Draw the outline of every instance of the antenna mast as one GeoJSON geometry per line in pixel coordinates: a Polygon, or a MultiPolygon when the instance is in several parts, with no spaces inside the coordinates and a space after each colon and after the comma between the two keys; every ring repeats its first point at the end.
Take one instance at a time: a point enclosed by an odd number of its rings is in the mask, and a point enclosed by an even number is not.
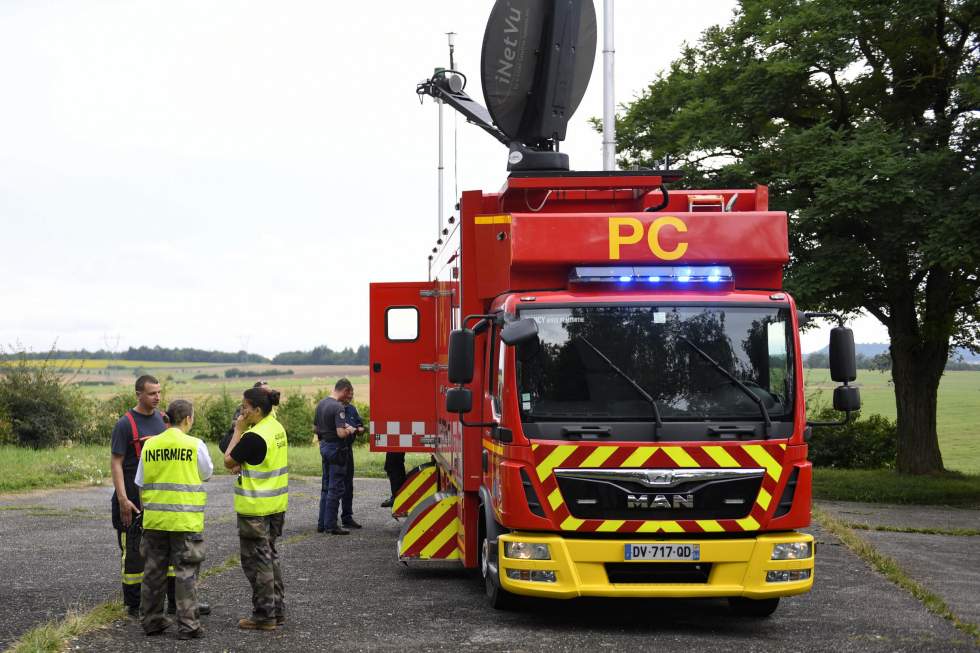
{"type": "Polygon", "coordinates": [[[603,64],[603,141],[602,145],[603,155],[603,170],[611,171],[616,169],[616,139],[615,116],[614,83],[614,57],[615,53],[614,40],[614,0],[604,0],[603,33],[604,31],[603,64]]]}
{"type": "MultiPolygon", "coordinates": [[[[438,177],[437,226],[437,244],[441,245],[443,241],[442,237],[443,231],[444,200],[444,100],[438,96],[433,96],[438,106],[438,160],[437,173],[438,177]]],[[[449,71],[454,71],[454,54],[455,32],[447,32],[449,51],[449,71]]],[[[436,68],[435,75],[445,76],[447,71],[441,68],[436,68]]]]}

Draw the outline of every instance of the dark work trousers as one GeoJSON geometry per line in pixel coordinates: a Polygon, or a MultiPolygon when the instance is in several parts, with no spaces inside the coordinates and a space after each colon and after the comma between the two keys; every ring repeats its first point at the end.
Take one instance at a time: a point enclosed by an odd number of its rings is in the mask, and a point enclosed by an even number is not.
{"type": "Polygon", "coordinates": [[[341,522],[346,525],[353,522],[352,502],[353,496],[353,482],[355,469],[354,462],[353,448],[348,445],[347,452],[347,459],[346,472],[344,478],[344,493],[341,502],[341,522]]]}
{"type": "MultiPolygon", "coordinates": [[[[141,587],[144,571],[144,560],[140,550],[139,542],[128,536],[127,529],[122,526],[119,503],[114,491],[111,500],[111,513],[113,526],[117,532],[117,540],[121,554],[121,571],[123,602],[126,607],[139,607],[141,603],[141,587]]],[[[141,509],[139,490],[135,483],[135,470],[128,474],[124,469],[124,480],[130,500],[137,508],[141,509]]],[[[167,596],[171,606],[175,605],[175,590],[174,571],[172,567],[168,570],[167,596]]]]}
{"type": "Polygon", "coordinates": [[[384,469],[389,480],[392,499],[397,494],[398,490],[404,483],[406,479],[405,460],[405,452],[387,452],[385,458],[384,469]]]}
{"type": "Polygon", "coordinates": [[[320,448],[322,463],[321,497],[318,521],[318,530],[331,530],[337,527],[338,509],[345,494],[347,475],[347,468],[350,464],[351,455],[346,443],[338,441],[320,441],[320,448]]]}

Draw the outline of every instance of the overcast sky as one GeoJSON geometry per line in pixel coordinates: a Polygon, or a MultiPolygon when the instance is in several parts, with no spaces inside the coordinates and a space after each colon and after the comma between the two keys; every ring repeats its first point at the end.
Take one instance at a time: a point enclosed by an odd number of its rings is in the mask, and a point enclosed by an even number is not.
{"type": "MultiPolygon", "coordinates": [[[[457,65],[474,80],[467,90],[479,100],[479,49],[491,1],[434,0],[348,3],[302,0],[271,2],[187,0],[3,0],[0,4],[0,270],[0,344],[43,350],[55,342],[62,349],[163,345],[272,353],[327,344],[333,348],[366,344],[369,282],[425,279],[427,254],[436,236],[436,106],[419,104],[413,88],[437,66],[448,64],[445,31],[457,31],[457,65]]],[[[729,21],[734,1],[679,2],[618,0],[616,22],[617,102],[627,102],[675,57],[683,41],[695,41],[704,27],[729,21]]],[[[481,131],[458,119],[458,188],[497,189],[505,178],[505,150],[481,131]]],[[[601,41],[591,84],[564,143],[574,169],[601,169],[601,139],[585,121],[602,113],[601,41]]],[[[857,341],[887,341],[885,330],[871,319],[857,322],[857,341]]],[[[453,205],[452,118],[448,120],[447,208],[453,205]]],[[[804,350],[821,348],[827,336],[806,334],[804,350]]]]}

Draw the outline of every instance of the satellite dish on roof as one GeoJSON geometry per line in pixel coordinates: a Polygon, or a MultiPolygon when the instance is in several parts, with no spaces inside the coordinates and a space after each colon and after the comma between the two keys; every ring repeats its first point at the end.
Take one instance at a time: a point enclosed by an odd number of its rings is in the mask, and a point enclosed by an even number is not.
{"type": "Polygon", "coordinates": [[[595,57],[597,34],[596,12],[592,0],[496,0],[484,36],[481,69],[486,109],[465,92],[466,79],[459,71],[440,69],[430,78],[419,83],[415,91],[421,96],[428,95],[446,103],[509,148],[508,170],[569,170],[568,155],[558,151],[559,143],[565,138],[568,121],[580,104],[589,82],[595,57]]]}
{"type": "Polygon", "coordinates": [[[484,37],[481,61],[481,78],[487,108],[496,126],[511,139],[537,149],[564,140],[568,121],[582,100],[590,79],[595,57],[597,34],[596,14],[592,0],[497,0],[490,15],[484,37]]]}

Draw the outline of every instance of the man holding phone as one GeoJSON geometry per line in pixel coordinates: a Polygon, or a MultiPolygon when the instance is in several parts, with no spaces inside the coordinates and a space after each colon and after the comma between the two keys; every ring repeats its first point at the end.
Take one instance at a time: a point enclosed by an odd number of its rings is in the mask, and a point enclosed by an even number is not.
{"type": "Polygon", "coordinates": [[[321,496],[317,528],[317,532],[326,532],[336,535],[347,535],[350,531],[339,526],[337,522],[339,504],[344,498],[348,465],[352,464],[352,452],[348,443],[358,430],[347,422],[347,405],[353,396],[353,386],[348,379],[342,378],[336,383],[332,393],[317,404],[314,419],[314,429],[319,439],[322,464],[321,496]]]}

